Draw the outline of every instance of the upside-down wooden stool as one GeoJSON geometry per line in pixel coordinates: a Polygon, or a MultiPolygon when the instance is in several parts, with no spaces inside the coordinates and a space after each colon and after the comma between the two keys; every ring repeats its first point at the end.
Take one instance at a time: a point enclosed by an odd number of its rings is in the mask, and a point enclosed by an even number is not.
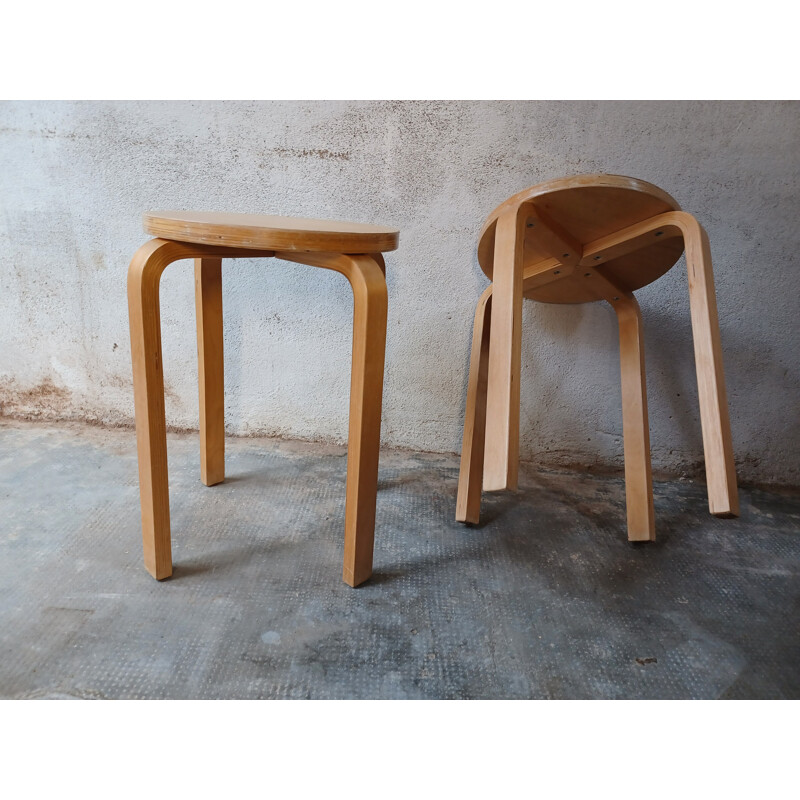
{"type": "Polygon", "coordinates": [[[385,227],[356,223],[248,214],[225,214],[204,212],[161,211],[144,214],[145,231],[157,237],[139,248],[129,267],[128,291],[145,568],[158,580],[172,575],[164,390],[161,349],[159,287],[161,274],[171,262],[194,258],[199,375],[201,479],[208,487],[224,481],[224,406],[221,260],[225,258],[273,257],[340,272],[348,278],[354,294],[354,318],[345,517],[344,580],[353,587],[370,578],[372,567],[387,309],[385,266],[381,253],[397,249],[399,232],[385,227]]]}
{"type": "Polygon", "coordinates": [[[668,272],[686,248],[691,314],[710,513],[719,516],[738,516],[738,499],[709,242],[703,227],[663,190],[643,181],[616,175],[587,175],[546,182],[516,194],[493,211],[482,228],[478,248],[479,264],[492,283],[480,297],[475,315],[456,515],[458,521],[475,523],[479,521],[481,486],[488,491],[518,487],[522,296],[547,303],[580,303],[606,300],[616,312],[619,328],[628,538],[632,541],[655,540],[654,517],[641,312],[633,292],[668,272]]]}

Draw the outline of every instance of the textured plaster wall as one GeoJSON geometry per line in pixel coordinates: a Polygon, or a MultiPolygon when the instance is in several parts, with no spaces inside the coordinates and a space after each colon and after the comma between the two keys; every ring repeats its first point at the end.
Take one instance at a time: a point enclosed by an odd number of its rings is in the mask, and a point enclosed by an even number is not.
{"type": "MultiPolygon", "coordinates": [[[[125,279],[131,254],[145,241],[140,214],[149,208],[189,208],[351,219],[398,226],[401,249],[386,256],[390,303],[383,423],[383,444],[446,452],[460,449],[473,309],[486,280],[476,262],[476,239],[484,219],[499,202],[528,185],[570,174],[604,172],[632,175],[662,186],[707,227],[712,244],[736,457],[742,479],[797,484],[800,439],[797,228],[800,182],[800,104],[766,102],[35,102],[0,104],[0,414],[132,424],[133,410],[125,279]]],[[[346,441],[352,299],[344,277],[287,262],[244,260],[224,266],[227,427],[230,433],[346,441]]],[[[523,458],[544,463],[621,464],[622,452],[616,321],[610,308],[601,304],[562,307],[525,303],[521,427],[523,458]]],[[[673,472],[694,472],[702,457],[684,260],[639,295],[645,319],[652,446],[655,467],[673,472]]],[[[194,429],[198,420],[192,265],[181,261],[167,269],[162,282],[163,338],[168,425],[194,429]]]]}

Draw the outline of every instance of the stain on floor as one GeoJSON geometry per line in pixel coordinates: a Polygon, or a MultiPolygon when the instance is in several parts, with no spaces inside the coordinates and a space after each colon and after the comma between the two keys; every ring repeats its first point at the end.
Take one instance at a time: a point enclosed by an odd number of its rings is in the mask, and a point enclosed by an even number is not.
{"type": "Polygon", "coordinates": [[[481,526],[467,527],[454,522],[458,460],[452,456],[386,451],[381,456],[374,577],[355,590],[341,582],[346,454],[338,447],[264,439],[228,439],[226,483],[209,489],[200,483],[197,434],[169,436],[174,577],[159,584],[142,567],[135,444],[133,431],[0,420],[0,697],[70,699],[140,698],[800,698],[800,494],[741,491],[742,518],[724,521],[708,515],[704,486],[686,482],[655,483],[657,542],[631,545],[625,537],[624,485],[621,478],[523,468],[518,492],[484,495],[481,526]]]}

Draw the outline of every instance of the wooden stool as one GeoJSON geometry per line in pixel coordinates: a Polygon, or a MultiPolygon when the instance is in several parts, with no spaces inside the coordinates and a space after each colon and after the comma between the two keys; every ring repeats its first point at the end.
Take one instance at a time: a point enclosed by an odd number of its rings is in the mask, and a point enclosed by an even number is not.
{"type": "Polygon", "coordinates": [[[549,303],[609,302],[616,312],[619,326],[628,538],[632,541],[655,540],[654,519],[641,312],[633,293],[670,270],[685,249],[710,513],[719,516],[738,516],[738,500],[709,243],[705,230],[666,193],[647,182],[616,175],[587,175],[546,182],[516,194],[494,210],[485,223],[478,246],[479,264],[492,283],[479,299],[475,317],[456,515],[458,521],[475,523],[479,520],[481,485],[487,491],[518,487],[522,296],[549,303]]]}
{"type": "Polygon", "coordinates": [[[387,306],[385,266],[381,252],[397,249],[399,231],[384,227],[356,223],[245,214],[170,211],[145,213],[144,230],[157,237],[139,248],[129,267],[128,291],[145,568],[159,581],[172,575],[164,391],[161,350],[159,295],[160,276],[171,262],[194,258],[199,372],[201,479],[208,487],[224,480],[224,404],[221,259],[274,257],[341,272],[350,282],[354,296],[354,318],[345,519],[344,581],[354,587],[371,576],[377,483],[387,306]]]}

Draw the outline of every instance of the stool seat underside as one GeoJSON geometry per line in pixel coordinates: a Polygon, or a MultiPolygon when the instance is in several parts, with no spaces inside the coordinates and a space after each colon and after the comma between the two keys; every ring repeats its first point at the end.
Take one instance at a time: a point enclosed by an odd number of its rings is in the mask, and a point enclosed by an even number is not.
{"type": "Polygon", "coordinates": [[[624,176],[592,175],[551,181],[529,188],[508,199],[490,214],[481,232],[478,249],[479,264],[487,276],[492,280],[497,219],[504,213],[518,209],[520,222],[525,226],[523,245],[523,261],[526,278],[524,289],[525,297],[548,303],[579,303],[596,301],[604,297],[588,279],[599,274],[623,292],[631,292],[652,282],[669,270],[679,260],[684,248],[683,239],[670,234],[654,236],[653,241],[613,258],[588,257],[592,244],[632,226],[667,212],[680,210],[679,204],[663,190],[646,182],[624,176]],[[536,281],[527,280],[530,273],[537,273],[536,281]]]}

